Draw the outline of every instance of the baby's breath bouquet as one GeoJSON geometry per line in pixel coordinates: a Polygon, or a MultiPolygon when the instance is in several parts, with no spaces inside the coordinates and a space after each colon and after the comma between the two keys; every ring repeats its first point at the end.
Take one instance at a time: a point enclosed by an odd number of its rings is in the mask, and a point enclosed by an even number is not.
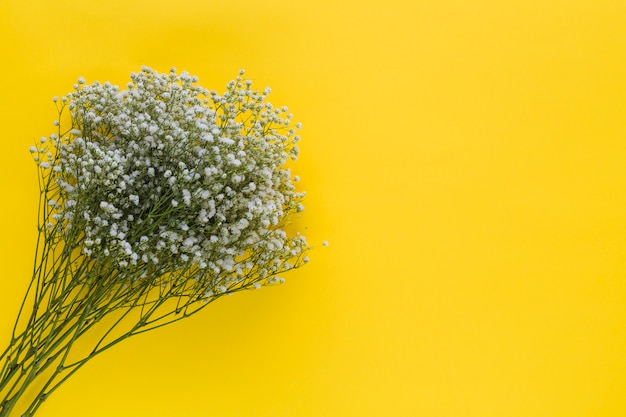
{"type": "Polygon", "coordinates": [[[87,84],[80,78],[72,93],[54,100],[58,107],[57,133],[43,139],[30,149],[39,169],[40,193],[38,237],[33,275],[7,347],[0,355],[0,416],[19,415],[31,417],[54,390],[93,357],[124,339],[188,317],[224,295],[282,282],[279,274],[307,263],[307,243],[300,233],[287,233],[285,226],[290,215],[302,210],[303,193],[297,192],[286,162],[297,157],[297,136],[286,107],[276,109],[266,99],[270,89],[259,92],[240,74],[221,95],[198,86],[196,77],[173,70],[164,75],[146,67],[134,75],[124,91],[108,83],[87,84]]]}

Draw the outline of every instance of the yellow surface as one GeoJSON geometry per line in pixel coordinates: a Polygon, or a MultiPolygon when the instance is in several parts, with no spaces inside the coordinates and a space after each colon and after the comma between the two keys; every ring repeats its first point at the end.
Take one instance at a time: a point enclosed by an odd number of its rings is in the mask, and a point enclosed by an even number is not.
{"type": "Polygon", "coordinates": [[[68,92],[78,77],[125,84],[128,74],[146,64],[164,72],[172,66],[197,74],[205,87],[219,90],[243,67],[260,88],[271,85],[273,104],[287,104],[304,125],[298,172],[309,195],[301,225],[316,248],[307,267],[286,276],[286,285],[224,299],[187,321],[127,341],[88,364],[46,402],[38,416],[229,417],[378,417],[383,416],[476,417],[601,417],[626,416],[626,2],[615,0],[516,0],[256,1],[60,1],[7,0],[0,5],[1,88],[2,124],[0,239],[0,340],[4,346],[29,276],[34,248],[37,186],[35,169],[27,149],[37,137],[51,133],[55,112],[50,97],[68,92]]]}

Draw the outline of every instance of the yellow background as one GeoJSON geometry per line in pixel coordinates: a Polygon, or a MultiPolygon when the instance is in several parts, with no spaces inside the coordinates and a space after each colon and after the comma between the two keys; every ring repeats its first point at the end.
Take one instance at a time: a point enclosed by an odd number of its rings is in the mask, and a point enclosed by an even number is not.
{"type": "Polygon", "coordinates": [[[36,138],[53,132],[54,109],[50,97],[67,93],[78,76],[125,85],[129,73],[146,64],[163,72],[173,66],[199,76],[202,86],[219,90],[243,67],[259,88],[271,85],[273,104],[287,104],[304,125],[298,171],[308,195],[305,214],[298,222],[316,248],[307,267],[287,275],[285,286],[225,298],[189,320],[130,340],[97,358],[69,380],[40,410],[40,416],[228,417],[531,416],[626,416],[626,3],[621,0],[479,0],[291,1],[110,0],[106,2],[9,0],[0,5],[2,140],[0,226],[0,341],[5,344],[31,269],[35,235],[37,184],[35,167],[27,150],[36,138]]]}

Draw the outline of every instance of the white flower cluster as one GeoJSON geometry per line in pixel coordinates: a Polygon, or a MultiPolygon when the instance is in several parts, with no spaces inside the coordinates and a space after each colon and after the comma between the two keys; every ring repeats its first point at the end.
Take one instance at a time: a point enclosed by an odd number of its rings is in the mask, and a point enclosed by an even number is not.
{"type": "Polygon", "coordinates": [[[139,268],[146,274],[150,271],[164,273],[193,269],[199,277],[212,277],[216,292],[224,292],[243,282],[256,286],[304,261],[307,245],[303,236],[289,237],[283,228],[288,215],[302,210],[303,193],[296,192],[290,170],[284,167],[286,161],[297,157],[297,136],[286,107],[276,108],[266,101],[270,89],[260,92],[252,89],[250,81],[239,76],[228,84],[226,92],[221,95],[198,86],[196,77],[172,70],[164,75],[144,66],[141,72],[132,75],[126,91],[108,83],[87,85],[81,78],[73,92],[61,99],[61,110],[70,109],[72,129],[41,140],[41,146],[30,148],[35,159],[57,186],[48,203],[48,209],[54,215],[49,226],[65,237],[79,229],[83,255],[113,263],[119,270],[139,268]]]}

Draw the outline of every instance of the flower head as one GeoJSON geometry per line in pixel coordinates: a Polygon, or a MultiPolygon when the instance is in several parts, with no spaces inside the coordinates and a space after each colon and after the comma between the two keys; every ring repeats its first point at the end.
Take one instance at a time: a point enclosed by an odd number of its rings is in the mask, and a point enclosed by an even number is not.
{"type": "Polygon", "coordinates": [[[282,227],[289,214],[302,210],[301,200],[305,194],[296,191],[289,170],[283,167],[286,161],[297,157],[296,143],[299,139],[288,126],[287,107],[279,109],[267,102],[267,92],[260,93],[251,89],[251,82],[239,77],[228,83],[226,92],[220,95],[197,85],[197,78],[173,70],[164,75],[144,66],[140,72],[132,75],[125,91],[108,83],[86,84],[82,78],[66,98],[73,124],[68,134],[55,142],[57,151],[54,158],[40,165],[54,168],[54,180],[58,186],[53,205],[58,232],[67,239],[78,229],[85,242],[100,241],[98,246],[84,246],[83,253],[95,261],[112,263],[121,271],[149,271],[156,276],[183,270],[190,276],[215,288],[232,288],[262,281],[285,269],[291,259],[300,264],[308,247],[303,236],[289,237],[282,227]]]}

